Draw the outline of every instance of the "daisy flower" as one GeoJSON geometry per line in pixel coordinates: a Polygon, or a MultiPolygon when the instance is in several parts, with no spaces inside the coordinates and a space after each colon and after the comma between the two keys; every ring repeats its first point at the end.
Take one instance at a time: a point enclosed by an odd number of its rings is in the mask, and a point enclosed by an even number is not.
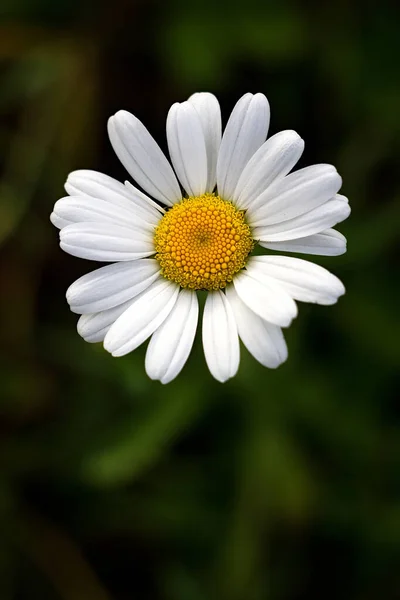
{"type": "Polygon", "coordinates": [[[111,263],[83,276],[68,288],[67,297],[71,310],[79,315],[78,332],[87,342],[104,342],[104,348],[114,356],[126,355],[150,337],[144,366],[149,377],[167,384],[179,374],[190,354],[199,318],[198,291],[207,293],[202,320],[202,338],[206,361],[211,374],[222,383],[237,374],[240,357],[239,337],[256,360],[267,367],[275,368],[287,359],[287,348],[282,332],[297,315],[296,301],[333,305],[345,290],[339,279],[320,266],[299,258],[271,254],[253,255],[256,246],[269,250],[327,256],[340,255],[346,251],[346,238],[332,227],[348,217],[350,210],[347,198],[338,194],[342,181],[335,168],[327,164],[318,164],[290,173],[304,151],[304,141],[292,130],[282,131],[266,140],[270,117],[269,103],[263,94],[246,94],[236,103],[222,136],[220,106],[215,96],[209,93],[195,93],[186,102],[173,104],[168,114],[166,128],[169,152],[173,168],[149,132],[135,116],[122,110],[109,119],[108,130],[111,143],[119,159],[143,192],[128,182],[122,183],[99,172],[80,170],[70,173],[65,186],[68,196],[57,201],[51,216],[52,223],[60,229],[60,245],[63,250],[80,258],[111,263]]]}

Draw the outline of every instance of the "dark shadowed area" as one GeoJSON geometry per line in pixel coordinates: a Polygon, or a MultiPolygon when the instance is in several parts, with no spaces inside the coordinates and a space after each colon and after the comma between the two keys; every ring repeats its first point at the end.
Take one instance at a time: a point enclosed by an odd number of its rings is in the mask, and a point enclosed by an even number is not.
{"type": "Polygon", "coordinates": [[[149,1],[3,0],[0,10],[0,258],[0,399],[0,600],[394,600],[400,596],[400,438],[395,376],[399,365],[398,266],[395,249],[400,219],[398,172],[400,149],[398,55],[399,26],[394,2],[332,2],[204,0],[200,3],[181,0],[149,1]],[[307,142],[300,166],[321,162],[334,163],[343,177],[343,193],[351,199],[352,216],[337,228],[348,237],[348,254],[333,258],[309,257],[340,276],[348,293],[333,307],[300,304],[300,314],[286,334],[290,360],[276,371],[264,369],[243,349],[238,377],[221,386],[207,371],[198,334],[193,353],[178,379],[166,386],[150,381],[144,371],[145,344],[133,354],[115,360],[98,345],[86,344],[76,332],[76,316],[69,311],[64,292],[76,278],[98,266],[62,253],[49,215],[69,172],[80,167],[98,170],[124,181],[127,176],[107,141],[106,118],[120,109],[129,110],[141,119],[166,151],[165,118],[170,105],[200,90],[213,91],[221,101],[224,123],[238,98],[246,92],[265,92],[271,104],[271,133],[294,128],[307,142]]]}

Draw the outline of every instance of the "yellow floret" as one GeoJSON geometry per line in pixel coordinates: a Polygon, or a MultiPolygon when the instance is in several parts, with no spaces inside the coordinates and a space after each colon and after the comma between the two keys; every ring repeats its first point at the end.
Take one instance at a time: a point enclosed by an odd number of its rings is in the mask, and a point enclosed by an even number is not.
{"type": "Polygon", "coordinates": [[[159,262],[163,276],[185,288],[211,290],[222,289],[232,280],[233,276],[245,266],[247,258],[254,245],[249,226],[245,223],[244,212],[236,209],[232,203],[224,201],[218,195],[206,194],[202,196],[186,198],[174,205],[162,218],[155,231],[156,258],[159,262]]]}

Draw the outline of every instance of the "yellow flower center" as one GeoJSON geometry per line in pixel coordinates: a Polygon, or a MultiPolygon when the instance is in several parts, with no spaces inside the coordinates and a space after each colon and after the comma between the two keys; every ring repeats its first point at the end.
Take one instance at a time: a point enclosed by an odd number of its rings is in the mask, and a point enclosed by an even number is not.
{"type": "Polygon", "coordinates": [[[206,194],[202,196],[186,198],[174,205],[162,218],[155,231],[155,240],[156,258],[160,264],[163,276],[185,288],[213,290],[223,288],[232,280],[234,275],[245,266],[246,260],[254,245],[249,226],[244,222],[244,212],[237,209],[231,204],[212,194],[206,194]]]}

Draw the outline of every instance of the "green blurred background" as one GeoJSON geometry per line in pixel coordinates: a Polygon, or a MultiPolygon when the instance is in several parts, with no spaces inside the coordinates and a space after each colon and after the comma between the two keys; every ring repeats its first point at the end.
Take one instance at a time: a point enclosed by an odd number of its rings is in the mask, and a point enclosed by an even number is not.
{"type": "Polygon", "coordinates": [[[0,600],[304,600],[393,600],[400,597],[400,446],[395,377],[399,361],[398,281],[394,251],[400,218],[398,174],[400,85],[397,77],[400,33],[394,2],[321,2],[204,0],[198,3],[185,0],[153,1],[2,0],[0,30],[0,142],[1,146],[0,235],[1,398],[0,413],[0,600]],[[207,371],[199,339],[182,375],[166,387],[150,381],[144,373],[144,347],[122,359],[114,359],[99,346],[86,344],[75,331],[76,318],[65,303],[65,288],[95,265],[62,253],[48,216],[70,170],[89,167],[122,179],[126,177],[106,137],[106,119],[119,108],[135,112],[165,149],[165,117],[170,104],[202,89],[214,92],[221,101],[225,122],[236,100],[246,91],[266,93],[272,108],[271,133],[293,127],[307,142],[301,166],[318,162],[335,163],[344,180],[343,192],[351,199],[352,217],[338,228],[348,237],[349,249],[344,257],[315,259],[343,279],[348,291],[335,307],[301,305],[299,317],[287,333],[290,360],[275,372],[262,367],[243,350],[239,376],[223,386],[214,381],[207,371]]]}

